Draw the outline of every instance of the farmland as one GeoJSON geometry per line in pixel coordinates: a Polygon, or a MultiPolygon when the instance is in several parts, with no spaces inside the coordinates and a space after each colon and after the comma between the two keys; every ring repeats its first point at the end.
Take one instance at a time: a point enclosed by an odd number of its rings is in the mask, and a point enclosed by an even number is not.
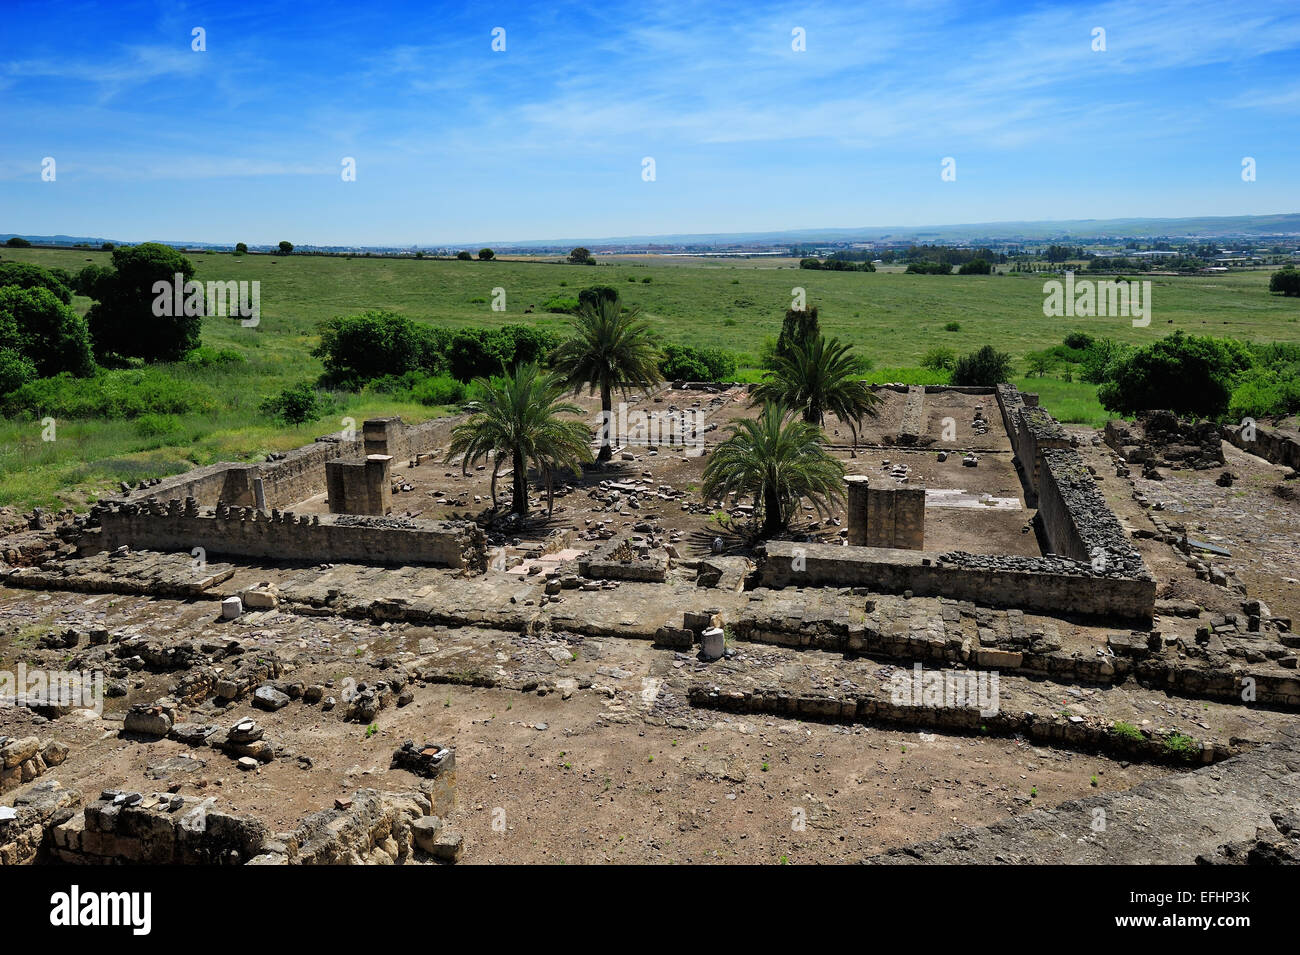
{"type": "MultiPolygon", "coordinates": [[[[42,441],[39,420],[0,421],[0,505],[80,503],[119,480],[133,481],[223,459],[252,459],[299,444],[309,435],[337,428],[339,417],[395,412],[412,421],[448,411],[368,393],[335,395],[327,417],[298,431],[273,425],[257,408],[264,396],[317,377],[323,366],[311,354],[319,321],[369,308],[390,309],[419,321],[450,328],[529,322],[563,333],[567,316],[544,311],[548,300],[576,298],[579,289],[599,284],[618,288],[625,303],[638,305],[665,342],[725,348],[740,355],[741,378],[756,379],[760,345],[777,333],[796,286],[819,308],[823,332],[851,343],[872,359],[876,380],[928,380],[918,365],[926,350],[941,345],[963,354],[990,342],[1020,360],[1026,353],[1058,344],[1066,333],[1079,330],[1140,345],[1177,330],[1253,341],[1300,341],[1297,302],[1268,294],[1268,272],[1240,272],[1206,277],[1152,276],[1153,321],[1142,329],[1121,318],[1048,319],[1042,313],[1044,275],[927,276],[886,269],[873,273],[799,270],[793,260],[621,257],[593,267],[534,260],[456,261],[406,258],[192,254],[197,281],[260,281],[262,318],[255,329],[216,316],[204,319],[203,345],[243,360],[154,366],[152,372],[185,386],[196,398],[195,409],[126,420],[57,420],[57,441],[42,441]],[[494,289],[504,289],[506,310],[493,312],[494,289]]],[[[1062,418],[1096,425],[1106,418],[1088,384],[1035,378],[1020,385],[1046,392],[1062,418]]],[[[84,250],[5,249],[4,259],[78,271],[88,264],[110,265],[110,253],[84,250]]],[[[93,303],[79,296],[73,304],[83,314],[93,303]]]]}

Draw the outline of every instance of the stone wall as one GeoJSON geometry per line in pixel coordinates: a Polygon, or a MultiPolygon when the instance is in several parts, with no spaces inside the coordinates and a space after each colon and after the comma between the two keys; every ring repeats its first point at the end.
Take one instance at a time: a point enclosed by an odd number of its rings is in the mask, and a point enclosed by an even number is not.
{"type": "Polygon", "coordinates": [[[900,445],[912,445],[916,444],[925,425],[924,412],[924,404],[925,388],[921,386],[910,386],[908,392],[896,441],[900,445]]]}
{"type": "Polygon", "coordinates": [[[769,541],[758,563],[759,585],[776,588],[794,586],[860,586],[886,593],[911,593],[917,596],[942,596],[993,607],[1013,607],[1057,613],[1070,613],[1147,622],[1154,613],[1155,583],[1151,576],[1127,577],[1118,572],[1097,572],[1087,563],[1061,558],[974,555],[957,552],[940,555],[907,550],[769,541]]]}
{"type": "Polygon", "coordinates": [[[653,548],[641,540],[627,535],[622,535],[603,542],[577,558],[579,574],[594,579],[651,582],[663,582],[666,578],[670,560],[665,549],[653,548]]]}
{"type": "Polygon", "coordinates": [[[1039,457],[1043,450],[1071,447],[1070,438],[1061,425],[1044,409],[1037,405],[1037,396],[1023,394],[1012,384],[1000,384],[996,393],[1005,429],[1009,437],[1024,490],[1027,506],[1037,507],[1041,464],[1039,457]]]}
{"type": "Polygon", "coordinates": [[[472,522],[434,521],[342,515],[307,516],[273,510],[269,516],[250,508],[199,508],[192,500],[183,505],[173,500],[166,506],[156,502],[101,507],[97,512],[101,527],[97,540],[89,534],[83,549],[112,551],[123,545],[138,549],[191,552],[194,547],[203,547],[207,554],[321,562],[355,561],[391,565],[428,564],[482,573],[486,567],[485,537],[472,522]]]}
{"type": "Polygon", "coordinates": [[[388,515],[392,509],[391,474],[392,456],[372,452],[363,461],[336,460],[325,463],[329,511],[334,514],[388,515]]]}
{"type": "Polygon", "coordinates": [[[1242,436],[1245,431],[1242,425],[1223,426],[1222,437],[1236,447],[1246,452],[1263,458],[1276,465],[1287,467],[1300,471],[1300,442],[1296,438],[1257,424],[1254,427],[1254,440],[1247,440],[1242,436]]]}
{"type": "Polygon", "coordinates": [[[1128,462],[1175,468],[1205,469],[1219,467],[1224,463],[1219,426],[1213,422],[1182,419],[1170,411],[1157,410],[1139,413],[1135,422],[1110,420],[1104,430],[1104,441],[1128,462]]]}
{"type": "Polygon", "coordinates": [[[1095,569],[1107,575],[1149,579],[1149,574],[1140,555],[1101,494],[1094,478],[1078,453],[1071,449],[1050,449],[1040,453],[1041,464],[1040,481],[1041,495],[1038,513],[1041,531],[1051,553],[1092,564],[1095,569]]]}
{"type": "Polygon", "coordinates": [[[859,546],[921,550],[924,546],[925,504],[925,489],[922,485],[872,487],[869,478],[861,476],[850,476],[845,479],[847,486],[847,519],[849,544],[859,546]]]}
{"type": "Polygon", "coordinates": [[[253,506],[253,478],[262,478],[268,507],[291,506],[326,490],[325,464],[333,460],[362,458],[369,453],[384,453],[399,459],[433,448],[434,432],[439,422],[435,419],[416,425],[405,425],[399,418],[368,419],[359,435],[339,431],[262,463],[221,463],[193,470],[130,492],[126,499],[136,501],[154,498],[161,500],[193,498],[201,505],[214,505],[219,502],[239,506],[253,506]],[[368,451],[367,447],[387,449],[383,451],[368,451]]]}

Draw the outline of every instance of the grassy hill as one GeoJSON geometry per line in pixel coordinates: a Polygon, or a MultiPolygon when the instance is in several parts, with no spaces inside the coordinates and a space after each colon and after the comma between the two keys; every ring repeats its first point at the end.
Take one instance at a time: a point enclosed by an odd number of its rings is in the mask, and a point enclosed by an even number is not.
{"type": "MultiPolygon", "coordinates": [[[[245,360],[202,367],[180,364],[155,368],[196,395],[194,410],[128,421],[58,420],[56,441],[42,441],[40,421],[0,421],[0,504],[46,504],[85,500],[68,489],[81,484],[90,494],[115,482],[174,472],[219,459],[252,459],[339,427],[339,418],[395,411],[415,421],[440,409],[394,403],[380,396],[340,395],[329,416],[296,432],[271,425],[256,409],[263,397],[321,374],[321,363],[310,355],[319,321],[369,308],[385,308],[444,327],[530,322],[563,331],[567,317],[542,310],[551,298],[575,298],[580,289],[597,283],[617,287],[627,303],[639,304],[664,341],[724,347],[742,355],[742,366],[754,367],[763,338],[776,335],[795,286],[805,289],[808,304],[818,306],[824,332],[854,344],[873,360],[877,380],[904,380],[927,349],[944,344],[963,354],[989,342],[1017,357],[1059,343],[1066,333],[1078,330],[1140,344],[1177,330],[1257,341],[1300,341],[1300,303],[1267,293],[1268,272],[1235,273],[1209,277],[1151,276],[1154,310],[1150,327],[1135,329],[1126,318],[1052,319],[1042,316],[1044,275],[943,276],[798,270],[791,261],[629,258],[593,267],[524,260],[471,261],[211,254],[192,254],[197,280],[260,280],[262,316],[258,328],[245,328],[231,319],[206,318],[203,327],[203,345],[236,353],[245,360]],[[505,289],[507,311],[490,310],[495,288],[505,289]]],[[[1063,417],[1095,423],[1104,417],[1088,385],[1042,380],[1045,403],[1055,397],[1063,417]]],[[[109,252],[4,248],[2,258],[77,271],[91,262],[110,265],[109,252]]],[[[83,313],[92,303],[80,297],[73,304],[83,313]]]]}

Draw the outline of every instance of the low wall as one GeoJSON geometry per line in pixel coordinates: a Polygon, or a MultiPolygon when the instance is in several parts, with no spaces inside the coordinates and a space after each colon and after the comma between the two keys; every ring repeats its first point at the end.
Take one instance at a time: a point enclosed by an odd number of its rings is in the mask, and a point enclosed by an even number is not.
{"type": "Polygon", "coordinates": [[[910,591],[917,596],[941,596],[982,605],[1150,622],[1154,612],[1155,582],[1150,576],[1134,578],[1094,572],[1089,564],[1063,558],[973,555],[956,552],[942,555],[894,549],[769,541],[759,562],[759,585],[768,587],[809,586],[868,587],[879,592],[900,593],[910,591]]]}
{"type": "Polygon", "coordinates": [[[1044,450],[1069,448],[1071,444],[1069,437],[1062,426],[1044,409],[1037,405],[1037,396],[1020,393],[1013,384],[998,385],[996,394],[1004,425],[1010,441],[1021,477],[1027,505],[1031,507],[1037,506],[1041,473],[1040,455],[1044,450]]]}
{"type": "MultiPolygon", "coordinates": [[[[357,430],[350,439],[342,431],[316,439],[314,443],[295,449],[264,463],[220,463],[193,470],[131,492],[126,498],[131,501],[184,499],[192,497],[201,505],[215,505],[218,501],[237,506],[253,506],[253,478],[262,478],[268,508],[291,506],[326,490],[325,464],[340,459],[365,459],[367,445],[363,430],[357,430]]],[[[382,419],[389,456],[399,459],[429,450],[433,445],[433,435],[439,421],[435,419],[415,425],[404,425],[398,418],[382,419]]],[[[379,431],[371,428],[372,447],[378,447],[373,443],[379,431]]]]}
{"type": "Polygon", "coordinates": [[[1244,440],[1243,435],[1244,428],[1240,425],[1225,426],[1222,430],[1222,437],[1236,447],[1246,452],[1263,458],[1274,464],[1300,470],[1300,442],[1292,437],[1256,424],[1254,428],[1254,440],[1244,440]]]}
{"type": "Polygon", "coordinates": [[[221,507],[201,510],[191,501],[185,506],[174,500],[166,507],[156,502],[110,506],[97,512],[102,528],[96,550],[113,550],[123,545],[138,549],[188,552],[200,546],[210,555],[333,562],[353,561],[390,565],[427,564],[484,572],[487,563],[483,531],[471,523],[337,515],[308,516],[273,510],[270,517],[251,508],[221,507]]]}

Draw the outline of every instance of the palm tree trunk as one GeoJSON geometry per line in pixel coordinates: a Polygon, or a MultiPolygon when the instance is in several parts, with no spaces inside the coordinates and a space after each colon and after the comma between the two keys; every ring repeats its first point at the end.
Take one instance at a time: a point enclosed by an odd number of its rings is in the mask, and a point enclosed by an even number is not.
{"type": "Polygon", "coordinates": [[[612,457],[612,448],[611,441],[615,424],[612,415],[612,390],[609,382],[601,381],[601,397],[604,427],[602,431],[602,442],[597,461],[609,461],[612,457]]]}
{"type": "Polygon", "coordinates": [[[494,513],[498,507],[497,494],[497,480],[501,461],[501,457],[498,452],[494,457],[494,466],[491,478],[490,491],[492,504],[491,506],[494,513]]]}
{"type": "Polygon", "coordinates": [[[546,470],[547,496],[547,513],[548,517],[552,515],[553,511],[553,472],[551,468],[547,466],[546,470]]]}
{"type": "Polygon", "coordinates": [[[526,462],[521,449],[515,449],[513,456],[514,471],[513,476],[513,511],[519,515],[521,519],[527,515],[528,506],[527,487],[527,475],[526,462]]]}
{"type": "Polygon", "coordinates": [[[763,537],[770,537],[780,532],[783,528],[780,499],[774,486],[768,486],[763,490],[764,504],[764,519],[761,532],[763,537]]]}

